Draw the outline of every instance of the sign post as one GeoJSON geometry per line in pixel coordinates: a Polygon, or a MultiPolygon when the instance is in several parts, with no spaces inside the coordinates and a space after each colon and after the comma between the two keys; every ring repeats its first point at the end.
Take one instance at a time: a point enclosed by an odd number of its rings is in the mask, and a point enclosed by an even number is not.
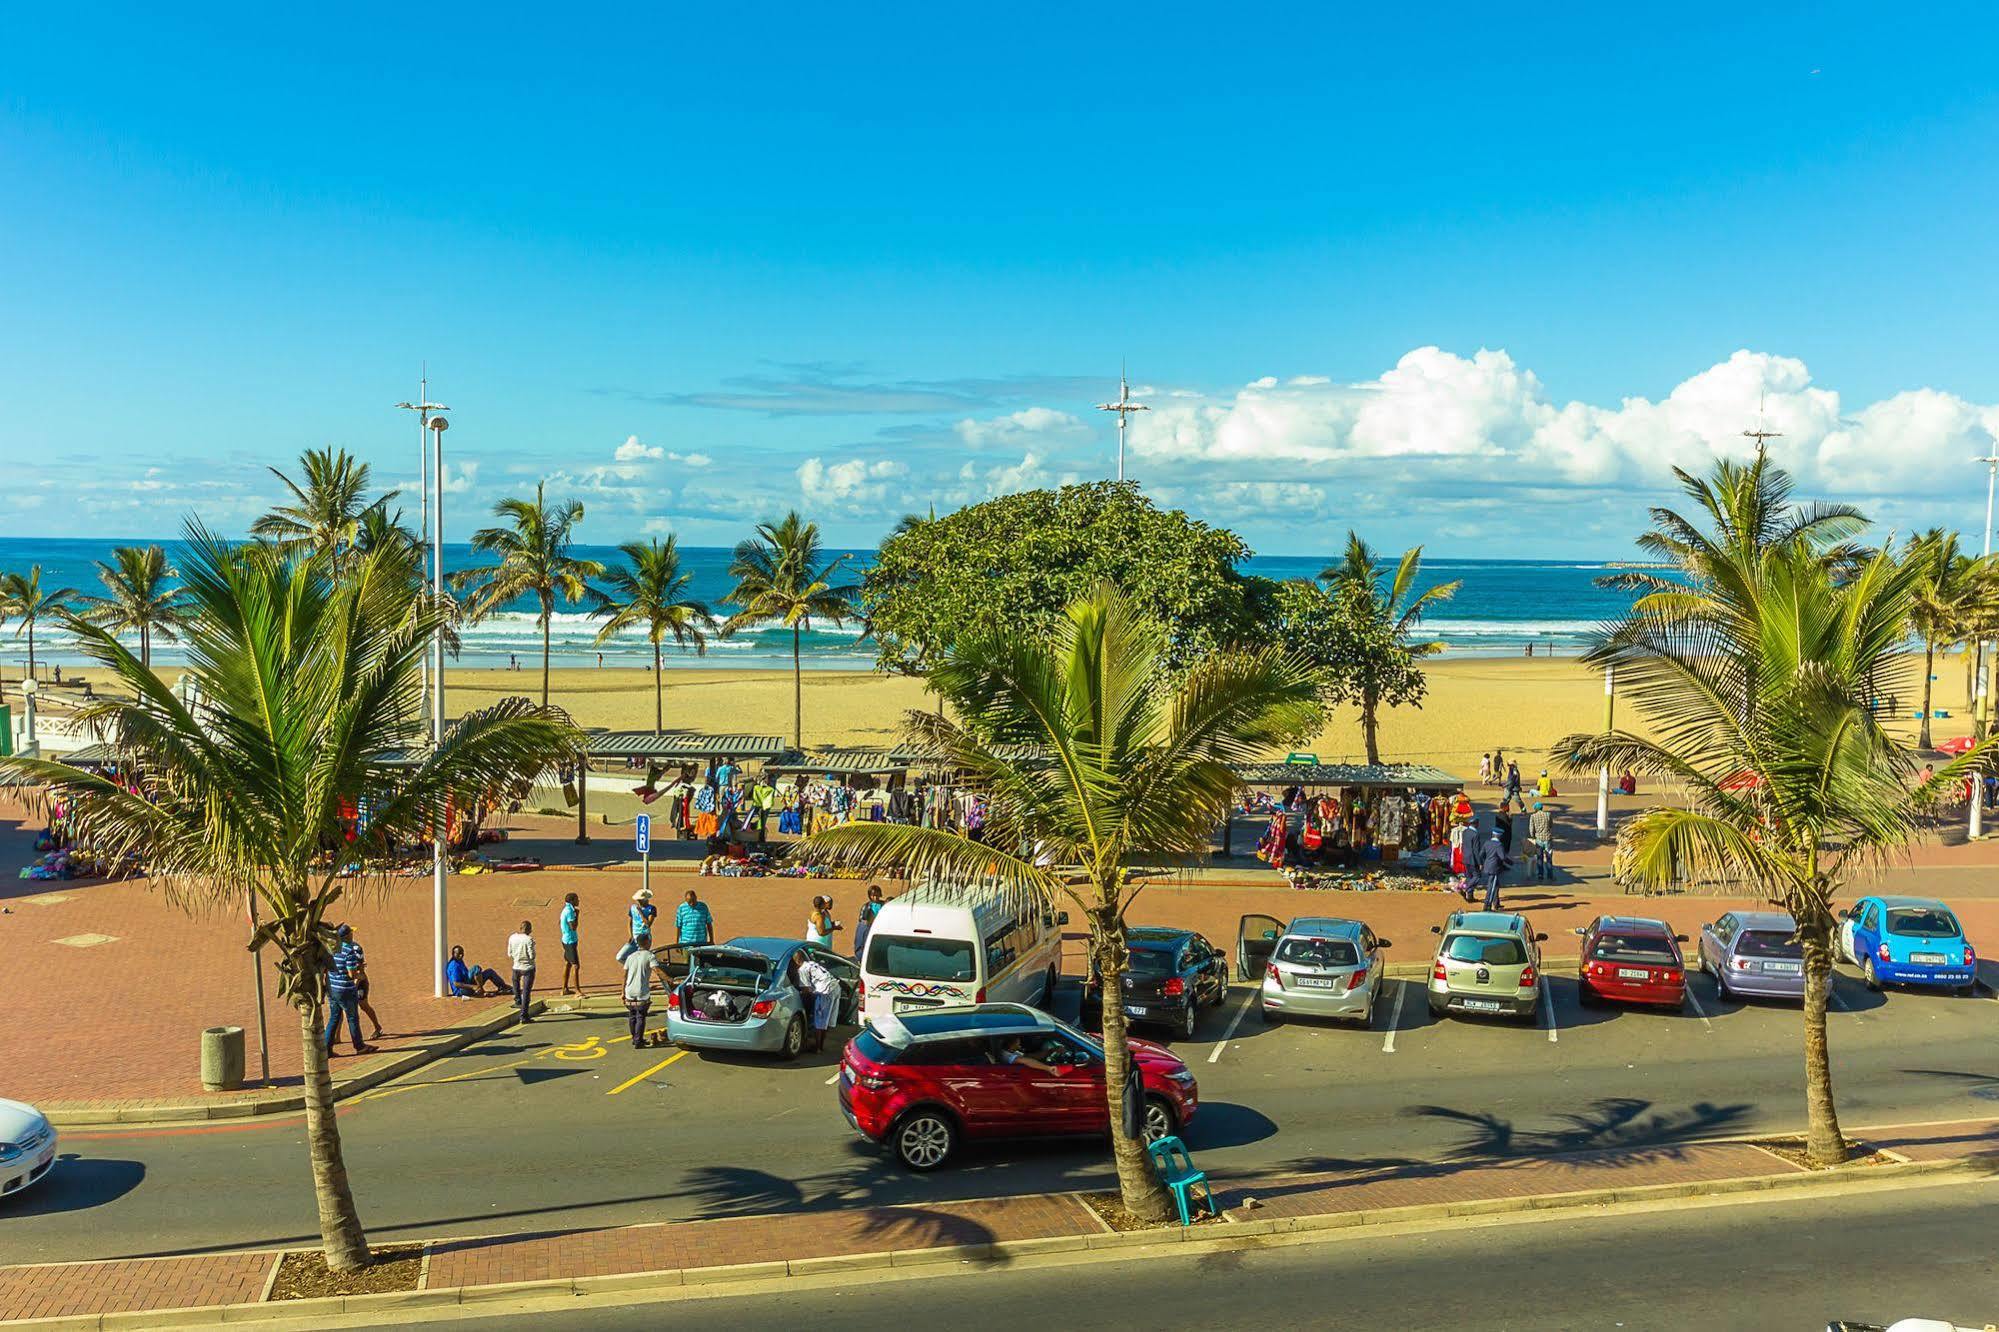
{"type": "Polygon", "coordinates": [[[641,813],[636,816],[635,825],[635,848],[642,858],[642,887],[649,891],[650,847],[650,814],[641,813]]]}

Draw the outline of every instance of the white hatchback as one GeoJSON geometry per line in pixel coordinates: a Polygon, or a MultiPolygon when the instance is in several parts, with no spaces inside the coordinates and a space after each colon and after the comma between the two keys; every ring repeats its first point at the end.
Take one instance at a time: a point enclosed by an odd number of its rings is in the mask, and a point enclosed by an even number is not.
{"type": "Polygon", "coordinates": [[[52,1170],[56,1157],[58,1133],[46,1117],[32,1106],[16,1101],[0,1099],[0,1197],[11,1196],[38,1182],[52,1170]]]}

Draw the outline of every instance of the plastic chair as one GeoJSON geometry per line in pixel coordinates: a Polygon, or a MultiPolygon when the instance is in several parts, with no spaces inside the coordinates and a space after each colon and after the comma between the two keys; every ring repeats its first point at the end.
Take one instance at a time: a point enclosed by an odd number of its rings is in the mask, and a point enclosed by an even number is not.
{"type": "Polygon", "coordinates": [[[1210,1215],[1220,1216],[1205,1172],[1195,1169],[1183,1141],[1176,1136],[1165,1136],[1149,1144],[1148,1150],[1161,1174],[1162,1182],[1172,1191],[1183,1227],[1192,1225],[1189,1198],[1190,1192],[1196,1184],[1201,1188],[1210,1215]]]}

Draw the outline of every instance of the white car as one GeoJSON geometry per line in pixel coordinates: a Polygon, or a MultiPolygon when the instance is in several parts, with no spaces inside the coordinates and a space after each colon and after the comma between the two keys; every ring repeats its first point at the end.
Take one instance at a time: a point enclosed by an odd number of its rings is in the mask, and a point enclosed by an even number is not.
{"type": "Polygon", "coordinates": [[[11,1196],[38,1182],[52,1170],[56,1158],[57,1132],[47,1118],[32,1106],[16,1101],[0,1099],[0,1197],[11,1196]]]}

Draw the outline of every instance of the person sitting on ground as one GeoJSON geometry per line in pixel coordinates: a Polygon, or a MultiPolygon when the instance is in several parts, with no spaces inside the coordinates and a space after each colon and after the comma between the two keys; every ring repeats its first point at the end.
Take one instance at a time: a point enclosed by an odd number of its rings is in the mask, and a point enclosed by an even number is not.
{"type": "Polygon", "coordinates": [[[1621,794],[1627,796],[1635,796],[1637,792],[1637,781],[1634,773],[1627,768],[1618,780],[1618,789],[1621,794]]]}
{"type": "Polygon", "coordinates": [[[1551,798],[1557,794],[1556,790],[1548,769],[1542,769],[1536,782],[1536,795],[1543,799],[1551,798]]]}
{"type": "Polygon", "coordinates": [[[508,982],[497,971],[465,962],[463,946],[453,945],[445,970],[445,978],[449,995],[472,998],[512,994],[508,982]]]}

